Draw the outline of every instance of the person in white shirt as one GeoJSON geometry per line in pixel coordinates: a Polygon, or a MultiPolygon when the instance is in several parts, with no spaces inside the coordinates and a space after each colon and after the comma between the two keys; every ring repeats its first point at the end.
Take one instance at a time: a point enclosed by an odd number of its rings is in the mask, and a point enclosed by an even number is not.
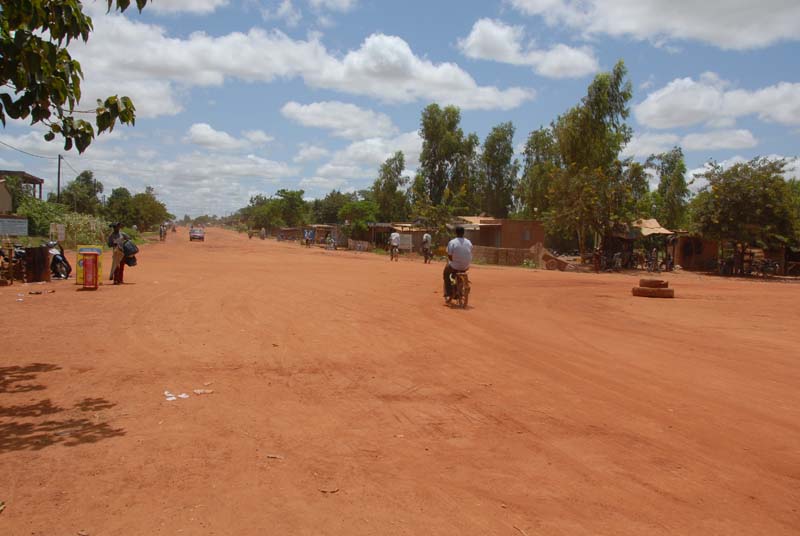
{"type": "Polygon", "coordinates": [[[451,300],[453,292],[453,286],[450,279],[451,274],[469,271],[468,270],[471,262],[473,245],[470,240],[464,238],[464,228],[460,226],[455,229],[456,233],[456,237],[449,242],[447,246],[447,255],[449,260],[443,272],[444,284],[444,297],[448,302],[451,300]]]}
{"type": "Polygon", "coordinates": [[[424,258],[424,263],[429,263],[432,257],[431,244],[432,246],[432,238],[429,232],[425,232],[422,238],[422,251],[424,258]]]}
{"type": "Polygon", "coordinates": [[[400,234],[395,231],[391,233],[389,241],[390,249],[390,260],[399,260],[399,256],[400,234]]]}

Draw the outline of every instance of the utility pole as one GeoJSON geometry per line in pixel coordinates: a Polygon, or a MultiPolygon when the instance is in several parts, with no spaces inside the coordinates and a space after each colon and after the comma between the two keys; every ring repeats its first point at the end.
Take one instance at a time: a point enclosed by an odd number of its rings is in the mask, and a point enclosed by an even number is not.
{"type": "Polygon", "coordinates": [[[60,203],[60,193],[61,165],[61,161],[62,157],[59,153],[58,158],[58,163],[57,184],[57,202],[60,203]]]}

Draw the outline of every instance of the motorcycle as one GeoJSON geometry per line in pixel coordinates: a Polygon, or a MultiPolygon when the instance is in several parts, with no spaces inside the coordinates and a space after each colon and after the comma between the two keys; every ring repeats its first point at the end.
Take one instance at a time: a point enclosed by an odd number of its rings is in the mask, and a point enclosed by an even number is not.
{"type": "Polygon", "coordinates": [[[45,243],[51,256],[50,269],[52,276],[59,279],[66,279],[71,275],[72,268],[65,255],[63,249],[59,243],[54,241],[45,243]]]}
{"type": "Polygon", "coordinates": [[[452,298],[448,303],[454,302],[461,308],[465,309],[467,308],[471,286],[467,272],[456,272],[449,275],[452,286],[452,298]]]}

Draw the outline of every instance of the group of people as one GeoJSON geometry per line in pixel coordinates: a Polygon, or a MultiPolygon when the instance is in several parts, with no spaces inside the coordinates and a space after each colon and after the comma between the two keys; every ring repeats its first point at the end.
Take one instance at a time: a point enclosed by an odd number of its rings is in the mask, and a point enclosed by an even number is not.
{"type": "MultiPolygon", "coordinates": [[[[459,225],[455,229],[456,237],[449,241],[446,250],[448,261],[443,271],[444,289],[444,299],[449,302],[453,297],[454,286],[451,277],[458,273],[468,272],[471,262],[473,245],[469,239],[465,238],[465,228],[459,225]]],[[[432,248],[432,236],[427,231],[422,237],[422,250],[425,264],[430,263],[433,257],[432,248]]],[[[390,248],[390,260],[398,260],[400,241],[400,234],[395,231],[390,234],[388,244],[390,248]]]]}

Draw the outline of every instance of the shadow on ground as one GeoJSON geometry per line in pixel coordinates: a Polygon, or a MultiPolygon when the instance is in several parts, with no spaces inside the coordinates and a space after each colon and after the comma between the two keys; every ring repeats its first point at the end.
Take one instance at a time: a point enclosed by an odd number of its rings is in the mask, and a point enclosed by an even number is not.
{"type": "Polygon", "coordinates": [[[70,408],[65,408],[53,403],[50,399],[44,399],[34,403],[6,405],[7,398],[45,390],[46,386],[36,381],[39,374],[60,370],[59,365],[36,363],[32,365],[0,367],[0,409],[0,454],[7,452],[27,450],[39,450],[53,445],[76,446],[83,444],[95,443],[101,440],[125,435],[125,430],[114,427],[102,420],[99,412],[113,408],[116,404],[103,398],[85,398],[70,408]],[[75,417],[76,412],[94,412],[93,418],[75,417]]]}

